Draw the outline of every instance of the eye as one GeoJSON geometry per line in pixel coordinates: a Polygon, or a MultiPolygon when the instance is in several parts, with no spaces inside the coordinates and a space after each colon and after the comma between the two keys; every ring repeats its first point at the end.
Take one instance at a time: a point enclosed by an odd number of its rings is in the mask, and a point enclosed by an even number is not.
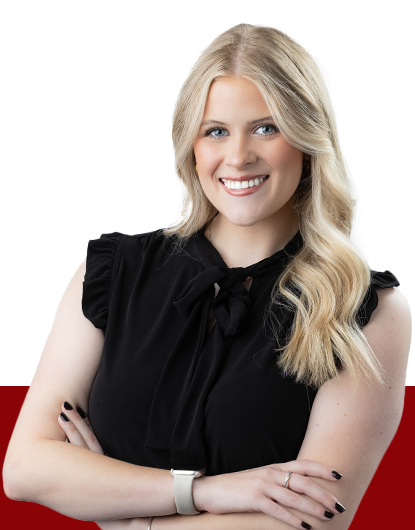
{"type": "Polygon", "coordinates": [[[270,123],[265,123],[267,124],[261,124],[256,130],[256,131],[263,130],[263,133],[265,134],[259,134],[265,136],[270,136],[278,132],[279,132],[279,130],[275,125],[270,123]]]}
{"type": "Polygon", "coordinates": [[[205,131],[204,135],[205,137],[218,138],[225,136],[224,134],[211,134],[218,131],[222,132],[226,132],[226,129],[217,127],[213,127],[205,131]]]}

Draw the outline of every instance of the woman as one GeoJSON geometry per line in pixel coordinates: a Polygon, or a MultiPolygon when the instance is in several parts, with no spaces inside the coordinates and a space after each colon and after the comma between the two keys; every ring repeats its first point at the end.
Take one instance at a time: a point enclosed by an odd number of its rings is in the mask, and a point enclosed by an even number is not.
{"type": "Polygon", "coordinates": [[[396,288],[400,283],[392,273],[372,271],[349,239],[354,205],[340,150],[334,116],[324,82],[312,58],[297,44],[276,29],[241,24],[220,35],[201,55],[181,91],[174,114],[173,135],[177,171],[187,190],[182,222],[172,228],[131,236],[115,232],[89,242],[87,256],[67,288],[10,443],[4,466],[5,493],[11,498],[39,502],[71,517],[97,521],[100,528],[222,528],[301,529],[330,527],[337,530],[348,528],[369,483],[398,426],[402,412],[406,369],[410,338],[410,313],[405,299],[396,288]],[[170,469],[204,471],[204,475],[193,480],[189,503],[195,515],[176,514],[180,496],[170,469]]]}

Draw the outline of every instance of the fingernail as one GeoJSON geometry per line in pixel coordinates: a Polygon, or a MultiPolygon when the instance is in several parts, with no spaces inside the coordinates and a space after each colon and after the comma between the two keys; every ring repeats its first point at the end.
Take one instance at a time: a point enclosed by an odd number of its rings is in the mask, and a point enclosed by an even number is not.
{"type": "Polygon", "coordinates": [[[337,471],[333,470],[332,472],[332,476],[338,480],[341,478],[342,478],[342,474],[338,473],[337,471]]]}
{"type": "Polygon", "coordinates": [[[66,410],[73,410],[73,408],[66,400],[63,405],[66,410]]]}
{"type": "Polygon", "coordinates": [[[340,512],[341,513],[342,513],[347,509],[338,502],[336,502],[335,506],[336,510],[340,512]]]}
{"type": "Polygon", "coordinates": [[[307,523],[306,522],[302,522],[301,525],[304,528],[308,530],[312,528],[311,525],[310,525],[307,523]]]}
{"type": "Polygon", "coordinates": [[[86,414],[85,413],[82,409],[81,407],[77,407],[77,409],[76,409],[79,414],[83,419],[86,418],[86,414]]]}
{"type": "Polygon", "coordinates": [[[324,514],[324,516],[330,519],[332,519],[333,518],[335,514],[331,512],[327,511],[325,511],[324,514]]]}
{"type": "Polygon", "coordinates": [[[70,421],[66,415],[62,412],[61,414],[60,412],[60,417],[65,421],[67,422],[70,421]]]}

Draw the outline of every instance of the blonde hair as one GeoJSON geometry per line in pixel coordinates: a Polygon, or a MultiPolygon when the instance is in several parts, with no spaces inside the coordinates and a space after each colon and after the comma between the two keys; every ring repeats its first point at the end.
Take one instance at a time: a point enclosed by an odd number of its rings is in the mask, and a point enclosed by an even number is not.
{"type": "MultiPolygon", "coordinates": [[[[276,28],[239,24],[218,36],[202,53],[182,87],[175,108],[172,132],[177,173],[186,189],[182,210],[183,220],[162,231],[166,237],[176,235],[178,241],[183,242],[208,223],[218,212],[205,195],[196,174],[193,142],[199,130],[209,89],[214,79],[231,75],[247,79],[254,83],[262,95],[283,137],[292,145],[311,157],[311,171],[301,181],[294,195],[294,206],[299,215],[299,229],[304,242],[303,246],[290,262],[273,287],[269,308],[270,314],[275,315],[273,308],[283,304],[296,314],[286,344],[275,348],[279,368],[299,382],[318,388],[327,380],[337,375],[337,362],[349,371],[355,384],[362,378],[369,383],[374,380],[383,383],[384,372],[355,319],[370,283],[370,269],[365,259],[349,238],[355,206],[340,149],[334,113],[324,81],[314,59],[298,44],[276,28]]],[[[277,344],[280,345],[277,328],[273,327],[277,344]]]]}

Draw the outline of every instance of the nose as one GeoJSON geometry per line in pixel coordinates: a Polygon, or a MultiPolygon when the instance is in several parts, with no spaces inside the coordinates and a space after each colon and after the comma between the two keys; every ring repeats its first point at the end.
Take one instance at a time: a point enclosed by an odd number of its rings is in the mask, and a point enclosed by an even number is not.
{"type": "Polygon", "coordinates": [[[224,163],[230,168],[240,171],[244,170],[248,164],[256,163],[258,157],[252,148],[249,141],[242,135],[236,135],[226,144],[227,150],[224,163]]]}

